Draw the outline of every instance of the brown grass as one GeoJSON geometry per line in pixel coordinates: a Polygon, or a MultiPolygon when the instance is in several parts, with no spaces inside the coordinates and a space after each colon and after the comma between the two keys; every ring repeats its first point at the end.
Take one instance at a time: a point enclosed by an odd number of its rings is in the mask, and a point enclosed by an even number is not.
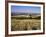
{"type": "Polygon", "coordinates": [[[42,20],[38,19],[11,19],[11,30],[13,31],[17,31],[28,30],[39,30],[40,28],[41,22],[40,21],[42,20]]]}

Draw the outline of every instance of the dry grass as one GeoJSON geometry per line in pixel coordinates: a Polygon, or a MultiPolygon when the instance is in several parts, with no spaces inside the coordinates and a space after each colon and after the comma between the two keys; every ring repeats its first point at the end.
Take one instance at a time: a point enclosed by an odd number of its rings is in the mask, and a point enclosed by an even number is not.
{"type": "Polygon", "coordinates": [[[40,21],[42,20],[38,19],[11,19],[11,30],[13,31],[17,31],[28,30],[39,30],[41,26],[40,27],[41,23],[40,21]]]}

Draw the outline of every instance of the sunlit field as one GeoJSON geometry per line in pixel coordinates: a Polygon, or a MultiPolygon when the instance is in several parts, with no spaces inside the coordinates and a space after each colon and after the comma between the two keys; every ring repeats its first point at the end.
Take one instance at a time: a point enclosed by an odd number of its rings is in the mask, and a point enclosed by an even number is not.
{"type": "Polygon", "coordinates": [[[20,31],[31,30],[40,30],[41,28],[41,19],[38,18],[37,20],[37,18],[33,19],[27,18],[29,19],[26,19],[22,18],[24,19],[19,18],[19,19],[15,17],[11,17],[11,31],[20,31]]]}

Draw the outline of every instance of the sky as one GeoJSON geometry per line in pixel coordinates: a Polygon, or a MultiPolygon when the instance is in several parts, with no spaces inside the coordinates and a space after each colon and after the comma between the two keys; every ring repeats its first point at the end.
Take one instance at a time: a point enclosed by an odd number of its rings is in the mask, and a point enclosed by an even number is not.
{"type": "Polygon", "coordinates": [[[41,12],[41,8],[40,7],[32,6],[13,6],[12,4],[11,8],[11,12],[18,13],[18,12],[21,13],[40,13],[41,12]]]}

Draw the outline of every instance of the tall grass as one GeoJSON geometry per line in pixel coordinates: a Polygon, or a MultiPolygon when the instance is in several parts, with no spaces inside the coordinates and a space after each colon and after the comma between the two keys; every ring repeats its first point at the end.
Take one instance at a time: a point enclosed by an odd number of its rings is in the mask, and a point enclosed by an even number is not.
{"type": "Polygon", "coordinates": [[[35,20],[37,19],[21,19],[23,20],[17,19],[11,19],[11,30],[14,31],[18,31],[29,30],[37,30],[41,29],[41,20],[39,19],[35,20]]]}

